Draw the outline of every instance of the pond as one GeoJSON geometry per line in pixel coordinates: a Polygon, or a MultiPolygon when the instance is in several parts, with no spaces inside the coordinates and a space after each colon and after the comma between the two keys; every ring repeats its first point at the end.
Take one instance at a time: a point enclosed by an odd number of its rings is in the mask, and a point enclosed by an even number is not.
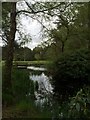
{"type": "Polygon", "coordinates": [[[40,67],[30,66],[26,68],[30,71],[29,79],[30,77],[30,81],[31,79],[34,83],[37,83],[37,89],[36,91],[35,86],[36,84],[34,84],[34,92],[36,100],[35,101],[36,105],[39,105],[37,104],[42,105],[43,105],[45,101],[46,102],[48,99],[48,97],[51,93],[53,96],[53,88],[50,82],[50,80],[53,78],[49,75],[47,75],[47,69],[43,67],[40,67]]]}
{"type": "MultiPolygon", "coordinates": [[[[54,92],[54,88],[52,84],[52,77],[47,69],[48,68],[46,68],[42,66],[29,66],[28,65],[27,70],[29,73],[29,79],[31,83],[30,90],[31,91],[27,94],[26,95],[29,100],[30,98],[30,101],[34,101],[32,102],[36,105],[35,106],[39,108],[39,110],[43,112],[44,111],[45,113],[46,111],[48,115],[49,114],[48,118],[49,117],[53,119],[57,118],[55,117],[61,118],[63,115],[61,111],[61,104],[60,100],[57,100],[57,97],[55,95],[56,93],[54,92]]],[[[21,69],[21,68],[25,70],[27,68],[23,67],[20,67],[19,65],[19,69],[21,69]]]]}
{"type": "Polygon", "coordinates": [[[30,66],[26,68],[29,70],[29,76],[30,80],[34,82],[34,90],[35,99],[34,101],[36,106],[40,106],[38,107],[41,108],[41,111],[47,111],[50,115],[51,113],[51,118],[54,119],[57,117],[63,116],[62,115],[62,113],[60,111],[60,107],[59,103],[61,102],[55,100],[54,94],[53,91],[53,87],[51,81],[52,81],[52,77],[48,72],[48,71],[45,67],[39,66],[30,66]],[[37,87],[38,86],[36,90],[35,87],[36,89],[36,85],[35,83],[37,83],[37,87]]]}

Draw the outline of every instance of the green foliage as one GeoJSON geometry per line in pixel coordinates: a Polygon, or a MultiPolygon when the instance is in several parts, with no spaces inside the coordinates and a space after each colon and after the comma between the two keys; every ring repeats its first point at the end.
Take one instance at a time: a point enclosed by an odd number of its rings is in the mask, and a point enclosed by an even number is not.
{"type": "Polygon", "coordinates": [[[76,118],[90,118],[90,85],[89,87],[85,87],[78,92],[77,93],[75,97],[73,97],[68,105],[69,105],[68,117],[71,118],[69,117],[76,118]]]}
{"type": "Polygon", "coordinates": [[[25,70],[13,69],[12,80],[13,80],[12,83],[13,95],[14,93],[15,98],[20,100],[21,98],[25,98],[26,96],[30,91],[30,84],[29,75],[28,71],[25,70]]]}
{"type": "Polygon", "coordinates": [[[5,84],[5,77],[4,70],[5,72],[5,67],[6,66],[2,65],[2,105],[6,106],[7,105],[8,106],[12,104],[13,97],[12,94],[12,88],[10,89],[6,89],[5,84]]]}
{"type": "Polygon", "coordinates": [[[34,87],[34,83],[31,79],[30,84],[30,95],[31,99],[34,99],[35,98],[34,91],[35,93],[34,87]]]}
{"type": "Polygon", "coordinates": [[[12,104],[13,98],[13,96],[12,95],[5,92],[5,91],[1,92],[3,93],[2,96],[2,102],[3,106],[8,106],[12,104]],[[7,104],[8,104],[9,105],[7,105],[7,104]]]}
{"type": "Polygon", "coordinates": [[[73,94],[74,91],[79,89],[79,88],[85,84],[89,84],[90,82],[88,78],[90,68],[89,70],[89,66],[88,59],[89,51],[87,50],[80,50],[82,51],[77,51],[73,53],[63,54],[59,59],[54,62],[53,77],[54,81],[53,79],[53,84],[55,87],[55,91],[57,91],[63,94],[73,94]]]}
{"type": "MultiPolygon", "coordinates": [[[[12,88],[7,90],[5,89],[4,84],[4,76],[2,76],[3,78],[3,89],[2,94],[3,92],[3,98],[2,96],[3,100],[3,105],[7,104],[5,103],[10,103],[10,105],[12,100],[14,102],[12,103],[16,103],[20,101],[22,100],[20,99],[27,99],[27,96],[28,98],[30,93],[32,96],[29,97],[32,97],[33,96],[34,98],[34,87],[33,80],[32,82],[29,78],[29,72],[25,69],[21,70],[23,69],[19,70],[21,69],[15,69],[14,67],[12,74],[12,88]]],[[[4,70],[3,71],[4,73],[4,70]]]]}
{"type": "Polygon", "coordinates": [[[69,119],[67,118],[72,119],[80,119],[80,120],[84,118],[85,119],[86,119],[90,118],[90,86],[84,86],[82,89],[78,90],[78,92],[73,96],[75,97],[70,97],[68,101],[63,102],[60,106],[59,114],[59,118],[65,118],[69,119]]]}
{"type": "Polygon", "coordinates": [[[14,54],[14,60],[17,61],[29,61],[34,59],[34,55],[32,51],[32,50],[27,47],[22,48],[24,47],[22,47],[18,47],[20,48],[16,48],[14,54]],[[23,54],[22,55],[22,53],[23,53],[23,54]]]}
{"type": "Polygon", "coordinates": [[[57,42],[57,41],[60,42],[61,41],[62,42],[63,41],[64,42],[66,38],[67,34],[67,28],[64,26],[60,27],[61,28],[51,30],[52,36],[53,39],[54,37],[54,41],[57,42]]]}
{"type": "Polygon", "coordinates": [[[43,112],[40,107],[35,106],[35,105],[34,101],[28,100],[30,101],[22,100],[20,102],[13,106],[9,107],[9,109],[4,110],[3,113],[3,118],[10,118],[19,119],[17,118],[24,119],[28,119],[26,118],[30,119],[34,119],[35,117],[35,119],[42,118],[40,119],[47,118],[51,118],[51,114],[50,111],[46,110],[47,111],[43,110],[43,112]]]}
{"type": "Polygon", "coordinates": [[[49,61],[42,60],[38,61],[13,61],[14,65],[18,65],[25,66],[29,65],[27,66],[34,65],[38,66],[39,64],[39,66],[42,65],[47,65],[52,63],[52,61],[49,61]]]}
{"type": "Polygon", "coordinates": [[[35,58],[36,60],[40,60],[40,55],[39,54],[35,54],[35,58]]]}
{"type": "MultiPolygon", "coordinates": [[[[6,107],[6,111],[2,111],[5,113],[3,113],[3,117],[7,117],[8,115],[8,117],[23,118],[46,118],[51,117],[51,113],[48,109],[48,107],[46,111],[46,108],[41,109],[41,106],[37,106],[35,105],[35,101],[34,101],[35,99],[34,90],[37,90],[38,88],[38,84],[36,81],[35,83],[29,79],[29,72],[25,69],[18,69],[14,68],[13,70],[12,77],[12,89],[8,90],[11,92],[12,90],[13,94],[14,95],[9,94],[11,95],[8,95],[4,88],[3,90],[3,104],[4,106],[7,101],[8,101],[9,104],[10,102],[9,111],[6,107]],[[11,104],[12,100],[13,101],[12,106],[11,104]]],[[[2,86],[4,87],[4,85],[2,86]]],[[[4,79],[3,80],[4,82],[4,79]]]]}
{"type": "Polygon", "coordinates": [[[10,21],[9,17],[10,18],[9,16],[11,7],[9,3],[7,2],[5,3],[4,1],[2,4],[2,29],[5,33],[6,30],[6,33],[9,29],[10,21]]]}

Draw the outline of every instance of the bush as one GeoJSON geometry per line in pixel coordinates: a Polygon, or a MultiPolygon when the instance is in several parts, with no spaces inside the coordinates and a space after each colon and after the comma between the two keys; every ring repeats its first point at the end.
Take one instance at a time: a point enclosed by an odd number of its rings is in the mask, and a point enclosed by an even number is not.
{"type": "Polygon", "coordinates": [[[88,77],[90,68],[89,69],[89,64],[88,60],[90,59],[88,59],[89,51],[87,50],[80,50],[82,51],[77,51],[73,53],[65,54],[62,55],[59,59],[55,61],[53,67],[54,65],[53,78],[54,91],[59,93],[60,95],[62,94],[67,96],[67,94],[70,95],[74,94],[80,88],[85,84],[89,84],[90,82],[88,77]]]}
{"type": "Polygon", "coordinates": [[[68,116],[69,118],[73,117],[71,118],[90,118],[90,85],[89,87],[85,87],[82,89],[80,89],[80,92],[79,90],[74,98],[73,96],[69,104],[67,105],[69,105],[68,116]]]}
{"type": "Polygon", "coordinates": [[[70,97],[68,101],[65,102],[61,105],[59,106],[61,106],[59,116],[61,118],[73,119],[78,120],[76,119],[80,120],[84,118],[85,119],[86,119],[90,118],[90,86],[84,86],[83,88],[78,91],[74,97],[70,97]]]}

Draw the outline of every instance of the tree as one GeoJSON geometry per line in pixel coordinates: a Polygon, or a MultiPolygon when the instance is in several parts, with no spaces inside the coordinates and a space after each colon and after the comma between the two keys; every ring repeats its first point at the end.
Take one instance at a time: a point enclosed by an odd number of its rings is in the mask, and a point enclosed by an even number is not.
{"type": "Polygon", "coordinates": [[[67,28],[64,26],[63,26],[57,29],[55,29],[51,31],[52,35],[53,40],[54,38],[55,45],[58,49],[59,48],[58,50],[62,52],[63,54],[65,46],[65,42],[67,41],[69,34],[69,30],[67,26],[67,28]],[[61,48],[61,51],[60,49],[61,48]]]}
{"type": "MultiPolygon", "coordinates": [[[[19,10],[16,10],[16,2],[15,2],[6,3],[6,6],[4,2],[3,4],[3,10],[5,14],[2,15],[5,15],[3,21],[3,31],[4,37],[7,42],[7,55],[6,60],[5,75],[6,73],[5,78],[6,81],[5,82],[6,89],[7,89],[11,88],[12,84],[11,79],[12,67],[13,57],[14,49],[14,45],[16,29],[16,16],[18,16],[22,14],[26,16],[28,16],[34,19],[36,19],[40,22],[44,19],[44,22],[48,20],[51,20],[57,16],[59,21],[59,28],[61,28],[60,25],[66,27],[67,29],[67,21],[69,24],[72,17],[69,15],[70,16],[66,21],[65,18],[68,17],[69,12],[67,12],[69,8],[70,9],[69,5],[70,6],[73,8],[71,3],[61,3],[57,2],[51,3],[45,3],[35,2],[33,3],[24,1],[24,4],[28,5],[27,6],[27,7],[25,10],[24,8],[19,10]],[[41,20],[40,16],[42,16],[42,18],[41,20]],[[6,7],[8,4],[8,8],[6,7]]],[[[62,45],[62,53],[64,50],[64,45],[63,43],[62,45]]],[[[64,41],[68,40],[67,39],[67,37],[66,37],[64,41]]],[[[45,27],[45,25],[42,26],[45,27]]],[[[62,39],[62,44],[63,42],[63,41],[62,39]]],[[[70,14],[72,13],[71,11],[70,14]]],[[[21,0],[20,2],[22,2],[21,0]]]]}
{"type": "MultiPolygon", "coordinates": [[[[52,29],[51,30],[50,34],[49,34],[53,42],[57,49],[58,52],[58,50],[62,53],[63,53],[65,48],[65,44],[68,39],[69,39],[70,35],[70,25],[72,25],[75,20],[75,19],[77,15],[75,13],[76,8],[77,10],[76,2],[75,4],[71,3],[67,3],[63,4],[65,6],[63,6],[59,9],[57,10],[60,12],[57,13],[57,18],[55,22],[54,23],[56,24],[56,28],[52,29]],[[61,11],[63,7],[64,11],[62,13],[61,11]]],[[[55,16],[56,15],[54,12],[53,16],[55,16]]]]}
{"type": "Polygon", "coordinates": [[[6,45],[8,42],[9,37],[10,23],[10,11],[11,7],[9,3],[2,3],[2,39],[6,45]]]}
{"type": "MultiPolygon", "coordinates": [[[[8,30],[7,28],[8,32],[9,33],[6,33],[8,43],[7,46],[7,52],[6,61],[5,65],[6,63],[5,68],[5,75],[4,78],[5,76],[4,86],[5,90],[6,88],[6,92],[11,92],[9,93],[7,94],[13,94],[11,93],[13,91],[9,91],[12,87],[12,82],[11,78],[12,66],[13,58],[14,44],[13,45],[14,42],[16,30],[16,3],[15,2],[11,2],[9,3],[10,7],[9,5],[10,9],[10,13],[7,13],[8,15],[7,16],[10,14],[10,25],[8,30]]],[[[6,29],[5,32],[7,32],[6,29]]]]}
{"type": "Polygon", "coordinates": [[[24,13],[25,15],[29,14],[29,15],[33,14],[31,15],[35,15],[39,13],[44,13],[46,10],[46,12],[58,7],[59,7],[60,4],[56,4],[53,6],[43,6],[46,4],[42,3],[44,4],[40,3],[42,4],[38,3],[32,4],[31,5],[26,2],[25,2],[29,9],[30,10],[24,10],[16,11],[16,2],[10,2],[6,3],[3,3],[2,5],[3,13],[4,11],[3,18],[3,27],[2,25],[3,31],[3,37],[5,42],[7,42],[7,53],[5,65],[5,74],[4,78],[5,76],[4,86],[6,93],[12,95],[12,93],[13,95],[12,90],[11,91],[9,90],[12,89],[12,77],[11,79],[12,71],[13,58],[14,48],[15,35],[16,31],[16,16],[19,14],[24,13]]]}
{"type": "Polygon", "coordinates": [[[71,36],[70,35],[71,39],[73,39],[74,42],[75,40],[74,44],[74,46],[76,41],[77,47],[78,48],[87,48],[88,46],[88,3],[80,3],[78,8],[77,9],[77,15],[76,19],[74,23],[71,27],[70,29],[72,30],[70,30],[71,36]]]}
{"type": "Polygon", "coordinates": [[[63,52],[69,50],[74,50],[84,48],[86,49],[88,46],[88,30],[89,32],[88,27],[88,3],[73,3],[73,6],[72,3],[68,9],[67,7],[67,11],[61,14],[59,18],[59,15],[56,16],[58,16],[58,20],[55,22],[57,26],[56,28],[52,29],[50,34],[51,38],[53,41],[55,45],[58,49],[57,51],[63,52]]]}
{"type": "Polygon", "coordinates": [[[90,51],[90,1],[88,4],[88,21],[89,19],[88,24],[88,30],[89,32],[88,37],[89,35],[88,39],[89,43],[88,41],[88,48],[90,51]]]}

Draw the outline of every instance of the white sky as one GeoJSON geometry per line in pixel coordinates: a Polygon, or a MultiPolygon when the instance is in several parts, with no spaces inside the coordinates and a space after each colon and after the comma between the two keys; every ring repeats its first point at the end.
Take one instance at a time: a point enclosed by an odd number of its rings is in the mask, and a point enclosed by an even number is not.
{"type": "Polygon", "coordinates": [[[32,49],[38,45],[38,43],[39,45],[42,40],[40,35],[41,31],[41,27],[40,23],[37,22],[37,20],[33,20],[29,18],[30,19],[22,18],[23,29],[26,30],[24,31],[28,33],[26,34],[30,34],[32,39],[32,41],[27,44],[28,47],[32,49]]]}
{"type": "MultiPolygon", "coordinates": [[[[35,48],[35,47],[41,43],[43,41],[41,35],[42,34],[41,31],[42,33],[41,28],[42,28],[40,23],[38,22],[36,21],[38,20],[33,20],[29,17],[27,17],[23,16],[19,18],[21,18],[21,23],[23,26],[22,27],[22,31],[26,34],[27,33],[28,35],[29,33],[32,39],[33,40],[25,45],[25,46],[29,47],[31,49],[35,48]]],[[[26,7],[24,3],[22,3],[22,6],[19,6],[20,2],[19,3],[17,6],[18,9],[22,9],[24,4],[24,8],[26,9],[26,7]]],[[[47,24],[50,24],[45,22],[45,25],[49,27],[51,26],[47,24]]],[[[1,39],[0,41],[0,45],[2,45],[1,39]]],[[[18,37],[19,36],[16,36],[16,40],[18,37]]]]}
{"type": "MultiPolygon", "coordinates": [[[[22,17],[21,21],[23,26],[23,31],[25,31],[28,35],[29,33],[32,39],[30,42],[25,45],[26,46],[30,48],[31,49],[35,48],[38,44],[39,46],[41,42],[46,41],[47,38],[43,38],[42,36],[43,32],[42,29],[42,25],[36,20],[34,20],[29,17],[22,17]]],[[[41,23],[49,29],[54,28],[55,28],[55,26],[57,25],[53,24],[53,21],[56,21],[54,20],[58,18],[56,16],[53,20],[52,18],[52,21],[46,22],[47,21],[43,21],[43,23],[41,23]]]]}
{"type": "MultiPolygon", "coordinates": [[[[41,31],[42,33],[41,29],[42,27],[40,23],[38,22],[36,22],[38,21],[30,18],[31,17],[26,17],[23,15],[20,17],[21,21],[20,19],[22,26],[23,24],[22,31],[26,34],[27,33],[28,35],[29,33],[32,39],[31,42],[27,43],[25,46],[29,47],[31,49],[35,48],[39,43],[40,45],[40,43],[42,40],[41,33],[42,35],[41,31]]],[[[26,6],[24,2],[20,3],[22,2],[18,2],[17,7],[20,11],[21,8],[22,10],[24,5],[24,9],[27,9],[27,4],[26,6]]]]}

